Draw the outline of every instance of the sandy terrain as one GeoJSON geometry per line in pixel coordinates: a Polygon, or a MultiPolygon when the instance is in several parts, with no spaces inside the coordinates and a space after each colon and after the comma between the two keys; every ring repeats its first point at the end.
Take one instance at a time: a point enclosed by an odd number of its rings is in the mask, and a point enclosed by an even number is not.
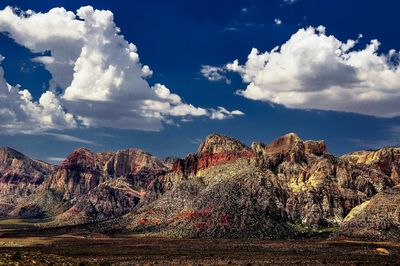
{"type": "Polygon", "coordinates": [[[400,260],[400,243],[375,243],[340,240],[340,241],[313,240],[281,241],[257,240],[237,240],[177,239],[170,239],[135,235],[109,236],[98,234],[67,234],[59,235],[27,233],[25,234],[19,230],[0,230],[0,265],[254,265],[277,264],[306,264],[310,265],[331,264],[346,264],[351,265],[368,264],[372,265],[383,264],[397,264],[400,260]]]}

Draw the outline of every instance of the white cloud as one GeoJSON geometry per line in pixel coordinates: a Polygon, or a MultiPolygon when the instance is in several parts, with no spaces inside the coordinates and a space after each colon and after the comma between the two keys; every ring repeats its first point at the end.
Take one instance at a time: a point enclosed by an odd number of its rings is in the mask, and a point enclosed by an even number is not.
{"type": "Polygon", "coordinates": [[[222,120],[230,118],[232,118],[235,116],[240,116],[244,115],[244,113],[238,110],[230,111],[227,110],[223,107],[218,107],[218,109],[211,112],[211,119],[218,120],[222,120]]]}
{"type": "MultiPolygon", "coordinates": [[[[83,43],[82,37],[85,33],[84,23],[76,18],[75,14],[62,8],[54,8],[46,13],[25,12],[20,10],[18,16],[12,7],[8,7],[0,11],[0,31],[9,33],[11,37],[18,43],[30,49],[36,53],[51,51],[52,59],[48,57],[43,62],[53,77],[54,82],[63,88],[67,87],[72,82],[74,64],[80,53],[83,43]]],[[[39,57],[38,61],[45,58],[39,57]]]]}
{"type": "Polygon", "coordinates": [[[274,22],[276,25],[281,25],[282,24],[282,20],[278,18],[276,18],[275,17],[274,22]]]}
{"type": "MultiPolygon", "coordinates": [[[[33,60],[44,64],[46,68],[52,75],[52,90],[56,87],[62,88],[62,93],[57,96],[52,92],[46,92],[38,103],[43,106],[44,120],[62,119],[62,113],[58,115],[50,115],[50,111],[61,112],[63,107],[75,116],[79,123],[88,127],[110,127],[128,129],[153,130],[159,130],[163,127],[162,123],[170,120],[170,117],[195,116],[211,116],[211,110],[197,107],[183,102],[179,96],[170,92],[165,86],[158,84],[152,87],[148,83],[145,78],[151,76],[154,72],[146,65],[141,65],[135,44],[127,42],[114,22],[113,12],[105,10],[96,10],[89,6],[79,8],[76,13],[60,8],[55,8],[45,13],[36,13],[32,11],[17,11],[10,7],[0,10],[0,32],[6,32],[18,43],[37,53],[44,53],[33,60]]],[[[46,121],[57,129],[57,121],[46,121]]],[[[65,114],[72,120],[72,114],[65,114]]]]}
{"type": "MultiPolygon", "coordinates": [[[[48,91],[42,94],[38,102],[33,101],[31,93],[27,90],[23,90],[18,86],[11,86],[4,78],[4,72],[2,67],[0,65],[0,132],[4,134],[15,134],[16,132],[29,133],[33,133],[38,132],[56,127],[62,129],[75,127],[76,123],[72,114],[65,112],[61,106],[59,101],[53,92],[48,91]]],[[[0,54],[0,64],[4,58],[0,54]]]]}
{"type": "Polygon", "coordinates": [[[212,66],[208,65],[202,65],[201,68],[200,72],[203,76],[204,77],[210,81],[223,81],[228,84],[232,83],[231,82],[225,75],[226,71],[226,69],[219,67],[212,66]]]}
{"type": "Polygon", "coordinates": [[[316,28],[310,27],[299,30],[284,44],[275,48],[268,52],[262,53],[253,48],[247,59],[246,63],[242,65],[236,60],[226,65],[225,69],[239,73],[244,82],[248,84],[246,89],[236,92],[246,98],[281,104],[290,108],[315,109],[352,112],[380,117],[392,117],[400,115],[400,82],[399,53],[392,49],[386,54],[377,53],[380,44],[377,40],[373,40],[362,49],[354,49],[359,40],[349,40],[342,42],[334,36],[325,34],[325,27],[321,26],[316,28]]]}

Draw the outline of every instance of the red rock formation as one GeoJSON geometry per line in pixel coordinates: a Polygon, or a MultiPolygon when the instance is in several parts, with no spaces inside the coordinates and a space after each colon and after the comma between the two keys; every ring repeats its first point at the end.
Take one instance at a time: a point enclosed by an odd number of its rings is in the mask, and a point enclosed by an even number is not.
{"type": "Polygon", "coordinates": [[[150,182],[157,176],[169,170],[157,158],[139,149],[128,149],[119,151],[115,153],[107,152],[94,153],[87,149],[83,148],[79,148],[72,152],[61,164],[60,169],[53,174],[46,183],[46,188],[51,189],[63,195],[65,199],[70,199],[89,192],[92,189],[96,187],[101,183],[113,178],[124,177],[134,185],[145,189],[150,182]]]}
{"type": "Polygon", "coordinates": [[[210,167],[214,166],[228,163],[236,161],[237,159],[246,158],[251,158],[255,156],[254,152],[250,150],[243,150],[239,151],[235,151],[216,153],[204,152],[199,158],[197,164],[197,171],[200,170],[210,167]]]}
{"type": "Polygon", "coordinates": [[[255,157],[255,153],[248,147],[244,144],[232,138],[218,134],[211,134],[200,145],[195,154],[190,154],[184,159],[177,160],[171,170],[177,173],[181,173],[185,176],[196,174],[200,170],[210,167],[234,162],[238,159],[247,159],[255,157]]]}
{"type": "Polygon", "coordinates": [[[327,153],[328,152],[327,149],[325,141],[315,141],[309,140],[304,142],[305,147],[305,151],[308,153],[314,154],[318,156],[320,156],[327,153]]]}

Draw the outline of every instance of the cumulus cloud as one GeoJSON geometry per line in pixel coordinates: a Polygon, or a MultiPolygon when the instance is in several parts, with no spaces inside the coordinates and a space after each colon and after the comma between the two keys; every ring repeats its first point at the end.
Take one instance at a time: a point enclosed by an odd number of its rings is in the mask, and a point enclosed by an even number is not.
{"type": "MultiPolygon", "coordinates": [[[[0,65],[0,132],[6,134],[15,134],[16,132],[29,133],[34,133],[53,128],[58,128],[63,129],[68,128],[72,128],[76,126],[76,122],[72,114],[64,111],[58,99],[53,92],[48,91],[42,94],[38,102],[33,101],[31,93],[27,89],[22,89],[18,86],[12,86],[5,81],[3,68],[0,65]]],[[[4,58],[0,54],[0,64],[4,58]]]]}
{"type": "Polygon", "coordinates": [[[335,36],[327,35],[323,26],[316,27],[310,27],[298,30],[286,43],[271,50],[263,53],[253,48],[247,58],[247,62],[243,65],[236,60],[226,65],[225,70],[239,73],[243,81],[249,85],[236,93],[249,99],[258,100],[280,104],[290,108],[313,109],[352,112],[380,117],[392,117],[400,115],[400,82],[399,53],[392,49],[386,54],[377,52],[380,44],[377,40],[372,40],[364,47],[360,49],[354,48],[360,39],[343,41],[338,40],[335,36]]]}
{"type": "Polygon", "coordinates": [[[143,65],[140,61],[136,46],[126,40],[114,22],[113,12],[106,10],[96,10],[89,6],[84,6],[74,12],[68,11],[63,8],[54,8],[46,13],[36,13],[32,11],[21,11],[8,7],[0,11],[0,31],[5,32],[18,43],[36,53],[44,54],[33,59],[34,61],[42,63],[52,75],[51,90],[44,94],[39,102],[56,108],[56,104],[64,108],[74,115],[78,123],[88,127],[110,127],[127,129],[154,130],[161,130],[163,122],[170,121],[170,117],[195,116],[212,116],[212,110],[197,107],[183,102],[180,97],[161,84],[151,86],[145,78],[150,76],[154,73],[147,65],[143,65]],[[53,92],[55,88],[60,88],[62,92],[58,96],[53,92]],[[52,106],[49,101],[54,102],[52,106]]]}
{"type": "Polygon", "coordinates": [[[214,110],[212,110],[211,115],[211,119],[218,120],[223,120],[228,118],[232,118],[235,116],[241,116],[245,114],[239,110],[229,111],[223,107],[218,107],[218,109],[214,110]]]}
{"type": "Polygon", "coordinates": [[[204,77],[210,81],[223,81],[227,84],[229,84],[232,82],[225,76],[226,70],[225,68],[207,65],[202,65],[201,68],[200,72],[203,76],[204,77]]]}

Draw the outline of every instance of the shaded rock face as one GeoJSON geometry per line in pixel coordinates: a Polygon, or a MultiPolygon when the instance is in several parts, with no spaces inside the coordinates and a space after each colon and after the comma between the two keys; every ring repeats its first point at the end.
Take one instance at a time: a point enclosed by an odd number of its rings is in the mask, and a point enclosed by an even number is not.
{"type": "Polygon", "coordinates": [[[51,189],[62,194],[66,200],[85,194],[102,183],[110,179],[120,177],[126,177],[129,182],[138,189],[146,189],[147,185],[156,177],[168,171],[161,161],[147,153],[138,149],[132,149],[122,150],[115,153],[110,152],[94,153],[86,149],[80,148],[71,153],[61,164],[60,169],[53,174],[46,182],[46,188],[51,189]]]}
{"type": "Polygon", "coordinates": [[[312,154],[319,156],[320,156],[327,153],[328,152],[327,149],[326,143],[323,141],[314,141],[310,140],[304,142],[306,152],[312,154]]]}
{"type": "Polygon", "coordinates": [[[10,192],[11,199],[16,197],[19,201],[0,200],[2,208],[0,216],[24,217],[34,217],[57,216],[56,222],[69,223],[65,219],[72,219],[76,223],[109,218],[124,214],[133,208],[139,201],[150,182],[156,177],[164,174],[169,171],[160,160],[139,149],[129,149],[116,152],[108,152],[94,153],[84,148],[79,148],[71,153],[58,167],[49,166],[44,163],[30,159],[16,152],[14,158],[9,155],[1,157],[3,161],[1,168],[7,174],[1,175],[6,177],[12,174],[22,178],[15,182],[9,178],[2,178],[9,183],[0,184],[0,193],[10,192]],[[17,193],[21,187],[25,188],[23,196],[17,193]],[[17,188],[10,190],[10,184],[17,188]],[[70,215],[78,211],[80,215],[70,215]],[[23,174],[26,172],[31,173],[30,175],[23,174]],[[125,180],[120,182],[115,180],[125,180]],[[44,169],[39,167],[43,165],[44,169]]]}
{"type": "Polygon", "coordinates": [[[55,168],[54,166],[43,162],[31,159],[19,152],[7,147],[0,148],[0,216],[5,215],[12,208],[22,200],[35,192],[38,187],[43,183],[45,179],[55,168]]]}
{"type": "Polygon", "coordinates": [[[400,186],[396,186],[379,193],[373,197],[371,199],[356,207],[348,214],[341,226],[338,236],[343,236],[362,239],[378,241],[400,241],[400,186]]]}
{"type": "Polygon", "coordinates": [[[144,194],[144,192],[133,189],[131,184],[125,178],[116,178],[102,183],[90,191],[86,197],[79,198],[75,204],[65,212],[57,216],[55,223],[58,225],[66,225],[105,220],[123,215],[129,212],[140,200],[140,199],[144,194]]]}
{"type": "Polygon", "coordinates": [[[0,183],[5,184],[17,184],[24,183],[28,184],[39,185],[43,182],[45,177],[54,169],[54,166],[40,161],[30,159],[30,158],[17,151],[7,147],[2,147],[4,148],[0,148],[0,183]]]}

